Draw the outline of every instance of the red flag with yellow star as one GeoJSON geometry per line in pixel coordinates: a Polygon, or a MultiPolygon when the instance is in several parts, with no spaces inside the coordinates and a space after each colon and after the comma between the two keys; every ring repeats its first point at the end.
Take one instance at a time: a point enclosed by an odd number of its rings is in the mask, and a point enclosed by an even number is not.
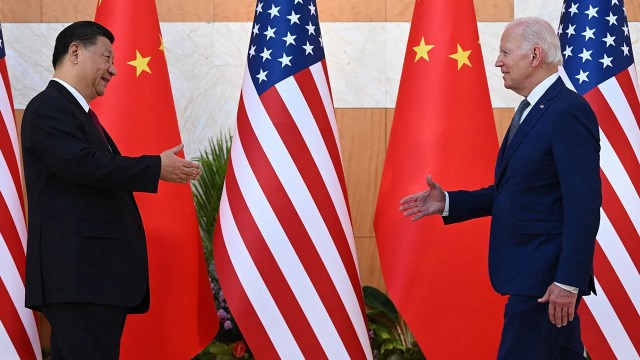
{"type": "Polygon", "coordinates": [[[416,0],[379,194],[374,222],[383,274],[389,295],[410,327],[427,359],[495,359],[499,342],[504,301],[490,289],[487,264],[490,219],[485,218],[445,227],[440,216],[433,216],[412,222],[399,211],[399,202],[403,197],[426,189],[425,177],[429,174],[445,189],[477,189],[491,184],[498,147],[498,143],[472,0],[455,1],[445,0],[416,0]]]}
{"type": "MultiPolygon", "coordinates": [[[[204,258],[190,186],[160,182],[157,194],[135,193],[146,231],[149,260],[151,310],[145,314],[128,316],[121,345],[121,359],[190,359],[209,343],[216,333],[218,321],[204,258]]],[[[126,155],[158,154],[181,143],[180,136],[156,7],[154,0],[100,0],[96,13],[96,21],[111,30],[115,36],[114,49],[117,75],[109,84],[105,95],[91,104],[109,134],[113,137],[121,152],[126,155]]]]}

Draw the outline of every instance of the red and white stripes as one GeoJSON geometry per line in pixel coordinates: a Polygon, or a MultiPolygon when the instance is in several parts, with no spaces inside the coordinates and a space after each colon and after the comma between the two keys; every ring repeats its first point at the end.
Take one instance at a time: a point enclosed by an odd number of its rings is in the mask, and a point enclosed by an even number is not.
{"type": "Polygon", "coordinates": [[[584,95],[597,115],[600,128],[601,148],[601,171],[603,199],[594,263],[598,295],[583,298],[587,306],[581,309],[584,337],[592,337],[602,344],[601,352],[618,359],[640,359],[640,152],[640,104],[635,64],[584,95]]]}
{"type": "Polygon", "coordinates": [[[259,97],[247,71],[245,75],[228,170],[220,207],[219,226],[216,230],[215,258],[221,282],[232,311],[257,358],[300,359],[304,358],[357,359],[372,358],[364,319],[362,298],[352,229],[350,219],[332,101],[323,61],[282,81],[259,97]]]}
{"type": "Polygon", "coordinates": [[[5,60],[1,57],[0,62],[0,225],[0,358],[5,359],[41,359],[41,353],[35,314],[24,307],[25,287],[24,288],[25,254],[27,234],[25,220],[21,172],[19,161],[18,138],[11,100],[10,89],[5,60]]]}

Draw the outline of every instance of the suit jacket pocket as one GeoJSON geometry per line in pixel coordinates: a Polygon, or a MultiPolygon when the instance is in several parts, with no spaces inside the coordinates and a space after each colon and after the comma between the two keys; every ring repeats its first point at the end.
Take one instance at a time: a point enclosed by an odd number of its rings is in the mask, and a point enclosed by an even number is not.
{"type": "Polygon", "coordinates": [[[552,233],[557,234],[562,234],[562,223],[553,221],[525,221],[517,223],[517,232],[520,234],[548,234],[552,233]]]}
{"type": "Polygon", "coordinates": [[[123,229],[121,224],[117,223],[101,222],[79,221],[77,227],[77,231],[78,235],[82,237],[97,238],[119,238],[123,236],[123,229]]]}

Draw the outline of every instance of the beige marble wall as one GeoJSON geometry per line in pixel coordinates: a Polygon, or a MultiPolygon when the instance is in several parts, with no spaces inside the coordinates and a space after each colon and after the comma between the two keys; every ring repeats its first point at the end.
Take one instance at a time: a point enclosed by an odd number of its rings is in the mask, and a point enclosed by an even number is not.
{"type": "MultiPolygon", "coordinates": [[[[212,136],[233,128],[246,57],[247,46],[251,27],[249,22],[233,23],[174,22],[161,24],[180,128],[188,156],[193,158],[212,136]]],[[[336,108],[394,108],[410,23],[404,22],[360,22],[356,23],[332,22],[322,24],[331,84],[336,108]]],[[[32,97],[44,87],[53,73],[50,61],[55,35],[67,24],[63,23],[9,23],[3,25],[3,29],[7,53],[7,62],[16,108],[21,110],[32,97]]],[[[493,66],[498,50],[498,44],[505,22],[483,22],[478,25],[493,108],[513,108],[519,101],[519,97],[502,86],[501,73],[493,66]]],[[[516,13],[539,15],[557,23],[560,16],[542,6],[516,6],[516,13]]],[[[630,23],[635,57],[640,54],[638,39],[640,23],[630,23]]]]}

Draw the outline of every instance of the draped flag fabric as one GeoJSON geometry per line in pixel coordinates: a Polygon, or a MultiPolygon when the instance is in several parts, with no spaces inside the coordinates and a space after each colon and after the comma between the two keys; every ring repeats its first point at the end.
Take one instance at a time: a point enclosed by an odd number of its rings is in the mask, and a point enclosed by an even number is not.
{"type": "MultiPolygon", "coordinates": [[[[216,333],[218,324],[213,297],[204,258],[191,190],[188,185],[160,182],[158,194],[135,194],[146,231],[149,261],[151,305],[148,314],[128,316],[121,346],[121,359],[190,359],[209,343],[216,333]]],[[[107,131],[114,139],[122,153],[129,156],[160,153],[181,143],[156,6],[154,0],[101,0],[96,11],[96,21],[110,29],[115,35],[114,49],[117,74],[109,84],[105,95],[91,104],[107,131]]]]}
{"type": "Polygon", "coordinates": [[[600,126],[601,154],[601,170],[603,201],[594,262],[597,296],[584,297],[584,305],[579,310],[582,322],[583,338],[588,352],[595,359],[640,359],[640,125],[640,110],[638,78],[631,48],[632,43],[623,0],[573,0],[564,3],[558,33],[560,38],[564,61],[560,73],[566,84],[585,97],[595,112],[600,126]]]}
{"type": "Polygon", "coordinates": [[[214,239],[214,256],[221,285],[231,310],[253,354],[259,359],[301,359],[305,358],[372,359],[363,312],[363,303],[335,118],[315,0],[276,1],[259,0],[256,6],[234,136],[214,239]]]}
{"type": "Polygon", "coordinates": [[[5,59],[5,47],[0,26],[0,358],[8,360],[21,360],[42,359],[35,313],[24,307],[25,299],[25,283],[26,241],[27,237],[18,139],[13,109],[11,91],[5,59]]]}
{"type": "Polygon", "coordinates": [[[404,196],[427,189],[425,179],[428,174],[446,190],[482,188],[492,184],[498,144],[472,0],[455,1],[445,0],[416,0],[378,198],[374,223],[382,271],[388,293],[411,329],[427,359],[488,359],[496,356],[500,336],[504,300],[493,292],[489,283],[487,261],[490,222],[488,218],[475,220],[445,227],[439,215],[412,222],[399,211],[400,201],[404,196]]]}

